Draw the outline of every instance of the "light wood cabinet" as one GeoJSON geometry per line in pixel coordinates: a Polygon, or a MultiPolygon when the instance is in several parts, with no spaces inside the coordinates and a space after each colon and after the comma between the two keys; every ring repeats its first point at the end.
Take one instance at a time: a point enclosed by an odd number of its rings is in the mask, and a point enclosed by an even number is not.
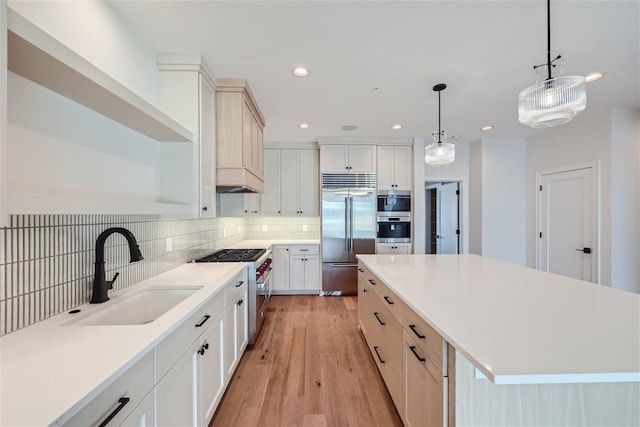
{"type": "Polygon", "coordinates": [[[413,162],[412,147],[404,145],[381,145],[377,147],[377,182],[379,190],[405,190],[410,191],[412,188],[412,169],[413,162]]]}
{"type": "Polygon", "coordinates": [[[406,304],[383,282],[374,275],[363,263],[359,261],[358,272],[359,297],[358,306],[358,315],[359,323],[372,354],[394,403],[406,426],[448,426],[455,424],[455,395],[449,384],[449,371],[453,375],[455,361],[453,351],[442,337],[406,304]]]}
{"type": "Polygon", "coordinates": [[[376,243],[376,254],[389,254],[393,255],[410,254],[411,252],[411,243],[376,243]]]}
{"type": "Polygon", "coordinates": [[[216,161],[217,169],[216,179],[218,187],[235,187],[241,185],[261,193],[264,189],[263,129],[265,125],[264,119],[255,101],[247,83],[244,79],[222,78],[217,79],[216,94],[217,153],[216,161]]]}
{"type": "Polygon", "coordinates": [[[376,145],[363,144],[355,145],[333,144],[323,144],[320,146],[321,166],[321,173],[376,173],[376,158],[377,156],[376,145]]]}

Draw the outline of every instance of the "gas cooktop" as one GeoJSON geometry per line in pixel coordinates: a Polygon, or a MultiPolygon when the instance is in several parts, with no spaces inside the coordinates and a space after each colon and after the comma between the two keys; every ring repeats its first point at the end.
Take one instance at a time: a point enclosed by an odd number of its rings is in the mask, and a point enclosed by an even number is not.
{"type": "Polygon", "coordinates": [[[195,262],[256,262],[266,251],[265,249],[224,249],[195,260],[195,262]]]}

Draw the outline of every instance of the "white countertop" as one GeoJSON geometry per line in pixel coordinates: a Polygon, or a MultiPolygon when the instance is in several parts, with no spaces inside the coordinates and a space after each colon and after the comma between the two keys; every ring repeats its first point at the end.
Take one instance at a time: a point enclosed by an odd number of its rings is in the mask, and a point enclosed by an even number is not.
{"type": "MultiPolygon", "coordinates": [[[[33,426],[48,425],[71,416],[97,395],[156,345],[211,297],[223,288],[224,284],[245,267],[246,263],[189,263],[109,295],[113,301],[134,290],[150,285],[195,286],[204,286],[156,320],[146,325],[102,326],[62,325],[74,317],[66,313],[51,318],[0,338],[0,375],[1,389],[0,426],[26,425],[33,426]]],[[[101,309],[107,303],[81,306],[82,314],[101,309]]]]}
{"type": "Polygon", "coordinates": [[[246,249],[265,249],[270,247],[274,245],[320,245],[320,239],[265,239],[263,240],[244,240],[236,243],[229,246],[229,248],[246,249]]]}
{"type": "Polygon", "coordinates": [[[640,295],[473,255],[357,255],[363,263],[488,378],[496,384],[611,382],[640,381],[640,295]]]}

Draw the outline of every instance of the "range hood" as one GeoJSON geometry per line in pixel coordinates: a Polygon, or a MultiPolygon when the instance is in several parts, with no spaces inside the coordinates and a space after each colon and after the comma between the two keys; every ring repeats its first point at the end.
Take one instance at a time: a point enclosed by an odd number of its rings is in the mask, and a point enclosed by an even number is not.
{"type": "Polygon", "coordinates": [[[238,193],[255,193],[259,192],[252,188],[248,187],[244,185],[240,185],[238,186],[216,186],[216,192],[219,193],[235,194],[238,193]]]}

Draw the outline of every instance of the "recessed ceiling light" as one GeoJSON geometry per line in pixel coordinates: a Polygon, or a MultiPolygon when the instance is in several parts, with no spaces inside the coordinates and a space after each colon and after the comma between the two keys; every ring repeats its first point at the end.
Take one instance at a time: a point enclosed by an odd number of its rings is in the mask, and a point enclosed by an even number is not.
{"type": "Polygon", "coordinates": [[[452,135],[450,138],[450,139],[454,140],[458,140],[462,138],[461,137],[460,135],[452,135]]]}
{"type": "Polygon", "coordinates": [[[585,82],[590,83],[598,80],[604,77],[606,75],[603,73],[592,73],[586,76],[585,77],[585,82]]]}
{"type": "Polygon", "coordinates": [[[398,124],[396,124],[391,127],[392,130],[398,130],[402,129],[402,125],[398,124]]]}
{"type": "Polygon", "coordinates": [[[490,125],[492,126],[485,126],[481,128],[481,131],[489,131],[494,129],[494,126],[490,125]]]}
{"type": "Polygon", "coordinates": [[[302,129],[307,129],[309,128],[309,124],[305,123],[302,123],[297,126],[302,129]]]}
{"type": "Polygon", "coordinates": [[[346,131],[353,131],[358,129],[358,126],[356,125],[346,125],[342,126],[342,129],[346,131]]]}
{"type": "Polygon", "coordinates": [[[299,66],[301,67],[298,67],[294,68],[293,73],[296,77],[305,77],[309,75],[309,70],[305,67],[299,66]]]}

